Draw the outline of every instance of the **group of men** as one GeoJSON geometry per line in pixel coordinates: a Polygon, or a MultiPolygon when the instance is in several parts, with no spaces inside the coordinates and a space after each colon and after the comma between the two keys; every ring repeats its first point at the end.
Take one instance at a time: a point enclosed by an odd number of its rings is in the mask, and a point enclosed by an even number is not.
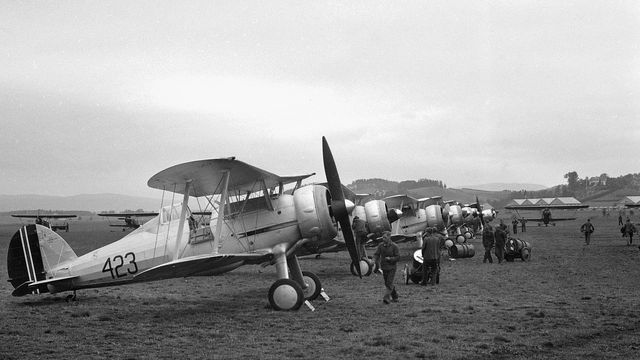
{"type": "Polygon", "coordinates": [[[502,263],[504,259],[504,250],[506,242],[508,238],[508,227],[501,218],[499,225],[495,229],[489,224],[485,224],[482,235],[483,246],[485,250],[483,261],[483,263],[490,262],[488,263],[493,263],[491,251],[494,247],[498,263],[502,263]]]}
{"type": "MultiPolygon", "coordinates": [[[[383,298],[384,303],[398,302],[398,294],[394,284],[394,280],[397,267],[397,263],[400,257],[400,251],[398,245],[391,240],[391,235],[389,231],[385,231],[382,235],[382,243],[377,247],[373,257],[374,266],[373,271],[381,270],[383,276],[385,287],[385,294],[383,298]]],[[[423,238],[422,257],[423,255],[423,279],[421,284],[425,286],[428,284],[435,285],[438,281],[440,266],[441,250],[444,245],[445,238],[434,228],[430,227],[425,230],[423,238]]]]}

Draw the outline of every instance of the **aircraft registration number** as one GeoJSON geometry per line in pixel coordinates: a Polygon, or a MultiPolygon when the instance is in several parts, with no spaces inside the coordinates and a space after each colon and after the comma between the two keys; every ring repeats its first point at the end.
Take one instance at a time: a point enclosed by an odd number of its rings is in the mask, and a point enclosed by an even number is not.
{"type": "Polygon", "coordinates": [[[107,258],[107,259],[103,267],[102,272],[109,272],[113,280],[119,278],[137,273],[138,269],[135,259],[135,255],[132,251],[123,255],[117,255],[112,258],[107,258]]]}

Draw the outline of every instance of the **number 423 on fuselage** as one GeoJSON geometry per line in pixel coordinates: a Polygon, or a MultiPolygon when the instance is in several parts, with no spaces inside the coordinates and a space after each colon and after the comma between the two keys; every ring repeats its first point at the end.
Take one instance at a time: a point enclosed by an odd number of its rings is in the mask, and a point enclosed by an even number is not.
{"type": "Polygon", "coordinates": [[[72,291],[84,289],[182,277],[218,275],[248,264],[275,265],[278,278],[269,289],[268,298],[273,308],[280,310],[296,310],[303,302],[317,298],[322,289],[320,281],[315,274],[301,270],[295,251],[306,244],[320,244],[331,241],[337,234],[336,222],[340,222],[352,261],[360,257],[351,232],[348,215],[354,204],[345,199],[333,157],[327,143],[323,137],[323,155],[328,187],[317,185],[301,186],[301,181],[314,174],[284,177],[273,174],[232,158],[201,160],[176,165],[154,175],[147,183],[150,187],[182,195],[181,203],[162,207],[157,216],[118,241],[78,257],[61,236],[46,227],[34,224],[22,227],[13,237],[9,247],[8,264],[9,280],[14,287],[13,295],[20,296],[34,293],[72,291]],[[199,226],[192,218],[188,205],[190,197],[206,198],[206,210],[211,210],[211,219],[208,226],[199,226]],[[284,185],[295,183],[292,194],[284,193],[284,185]]]}

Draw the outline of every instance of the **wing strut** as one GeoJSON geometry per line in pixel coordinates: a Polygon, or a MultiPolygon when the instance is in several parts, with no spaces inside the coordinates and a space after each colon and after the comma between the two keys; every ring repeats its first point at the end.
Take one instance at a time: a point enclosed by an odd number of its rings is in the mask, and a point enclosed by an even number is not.
{"type": "Polygon", "coordinates": [[[228,201],[228,187],[230,175],[230,171],[226,170],[228,171],[224,171],[224,175],[223,181],[224,181],[222,197],[221,202],[218,209],[218,215],[214,237],[213,244],[213,254],[218,254],[220,238],[221,234],[222,227],[225,214],[225,208],[228,201]]]}
{"type": "Polygon", "coordinates": [[[186,215],[188,207],[189,193],[192,181],[188,179],[185,185],[185,190],[183,196],[180,219],[179,223],[177,236],[175,244],[175,248],[173,252],[173,259],[174,261],[180,258],[184,250],[182,243],[182,238],[186,215]]]}

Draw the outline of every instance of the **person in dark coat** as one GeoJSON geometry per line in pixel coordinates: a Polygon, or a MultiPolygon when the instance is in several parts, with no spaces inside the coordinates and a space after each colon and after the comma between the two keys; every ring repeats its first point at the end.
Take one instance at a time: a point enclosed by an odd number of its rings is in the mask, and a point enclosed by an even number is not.
{"type": "Polygon", "coordinates": [[[587,219],[587,222],[582,225],[581,228],[581,232],[584,234],[585,238],[585,244],[589,246],[590,242],[591,234],[593,233],[595,229],[593,225],[590,221],[590,219],[587,219]]]}
{"type": "Polygon", "coordinates": [[[439,270],[441,255],[440,249],[444,246],[444,237],[437,232],[435,228],[429,227],[425,231],[423,238],[422,256],[423,258],[423,279],[421,283],[423,285],[427,285],[427,279],[430,279],[430,284],[435,285],[439,270]]]}
{"type": "Polygon", "coordinates": [[[499,227],[497,227],[494,234],[495,242],[495,254],[497,258],[499,263],[501,263],[504,259],[504,251],[507,238],[507,233],[503,228],[499,227]]]}
{"type": "Polygon", "coordinates": [[[396,265],[399,259],[400,254],[398,245],[392,242],[391,238],[391,234],[389,231],[385,231],[382,236],[383,241],[377,248],[373,256],[374,266],[374,273],[378,268],[382,270],[386,292],[383,298],[383,302],[388,305],[390,301],[397,302],[398,300],[398,295],[395,288],[394,281],[396,270],[396,265]]]}
{"type": "Polygon", "coordinates": [[[494,263],[491,254],[491,250],[495,243],[494,232],[492,226],[486,223],[483,230],[482,237],[483,245],[485,250],[485,254],[483,259],[483,263],[489,262],[490,263],[494,263]]]}
{"type": "Polygon", "coordinates": [[[355,216],[353,219],[352,225],[352,229],[357,240],[358,239],[363,245],[367,240],[367,236],[368,234],[366,226],[366,222],[358,217],[359,216],[355,216]]]}
{"type": "Polygon", "coordinates": [[[513,234],[517,234],[518,228],[518,222],[517,218],[513,218],[512,223],[512,230],[513,234]]]}
{"type": "Polygon", "coordinates": [[[632,245],[633,235],[637,231],[633,223],[632,224],[629,218],[628,219],[627,217],[626,222],[622,228],[623,236],[628,238],[627,239],[627,246],[632,245]]]}
{"type": "Polygon", "coordinates": [[[521,218],[523,219],[520,219],[521,225],[521,232],[526,232],[526,224],[527,220],[525,218],[521,218]]]}

